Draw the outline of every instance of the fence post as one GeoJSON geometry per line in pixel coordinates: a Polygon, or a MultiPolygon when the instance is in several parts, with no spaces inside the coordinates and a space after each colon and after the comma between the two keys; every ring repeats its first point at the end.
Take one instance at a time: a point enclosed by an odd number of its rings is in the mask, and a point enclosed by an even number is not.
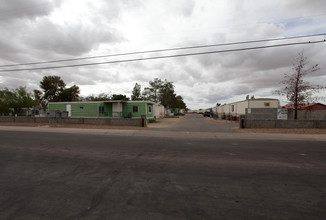
{"type": "Polygon", "coordinates": [[[239,123],[239,127],[241,128],[245,128],[245,116],[244,115],[240,115],[239,123]]]}
{"type": "Polygon", "coordinates": [[[147,127],[146,115],[141,115],[142,123],[142,127],[147,127]]]}

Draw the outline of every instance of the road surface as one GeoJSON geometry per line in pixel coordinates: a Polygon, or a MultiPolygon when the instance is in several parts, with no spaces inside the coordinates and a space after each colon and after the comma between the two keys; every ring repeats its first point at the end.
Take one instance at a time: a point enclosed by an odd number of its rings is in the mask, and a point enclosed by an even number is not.
{"type": "Polygon", "coordinates": [[[245,138],[245,134],[218,132],[206,124],[215,121],[199,117],[193,116],[184,118],[171,127],[171,133],[165,129],[153,131],[148,130],[121,132],[105,131],[83,132],[77,129],[68,129],[54,128],[49,130],[0,128],[0,219],[163,219],[322,219],[326,217],[326,143],[324,138],[317,138],[297,136],[266,136],[245,138]],[[211,136],[203,137],[201,130],[204,125],[211,136]],[[187,131],[191,123],[193,131],[187,131]],[[181,131],[173,130],[177,126],[181,131]]]}

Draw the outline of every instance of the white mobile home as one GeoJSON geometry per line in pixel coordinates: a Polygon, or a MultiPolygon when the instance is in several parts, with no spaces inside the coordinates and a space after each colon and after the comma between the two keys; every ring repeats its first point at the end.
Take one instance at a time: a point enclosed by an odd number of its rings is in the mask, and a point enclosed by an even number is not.
{"type": "Polygon", "coordinates": [[[222,117],[223,119],[223,115],[228,116],[238,117],[241,115],[245,115],[245,111],[246,109],[255,108],[278,108],[279,106],[279,100],[277,99],[263,98],[258,98],[256,99],[249,99],[232,103],[228,104],[225,104],[217,107],[217,113],[221,119],[222,117]]]}
{"type": "Polygon", "coordinates": [[[160,118],[164,117],[165,109],[163,105],[159,104],[155,103],[157,104],[154,104],[154,118],[160,118]]]}

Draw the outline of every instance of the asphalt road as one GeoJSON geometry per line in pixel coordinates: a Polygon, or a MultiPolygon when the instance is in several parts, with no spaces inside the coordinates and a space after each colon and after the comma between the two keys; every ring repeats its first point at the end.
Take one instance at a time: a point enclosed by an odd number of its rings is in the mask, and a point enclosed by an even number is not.
{"type": "MultiPolygon", "coordinates": [[[[164,132],[160,135],[131,136],[130,133],[116,135],[108,131],[104,134],[95,134],[61,133],[59,128],[54,132],[7,131],[1,128],[0,135],[0,219],[159,219],[326,219],[326,142],[303,138],[298,141],[292,138],[279,140],[264,139],[222,138],[199,138],[194,133],[184,137],[164,137],[164,132]]],[[[202,125],[199,121],[205,123],[208,119],[199,118],[194,124],[202,125]]],[[[188,116],[179,122],[187,125],[188,116]]]]}

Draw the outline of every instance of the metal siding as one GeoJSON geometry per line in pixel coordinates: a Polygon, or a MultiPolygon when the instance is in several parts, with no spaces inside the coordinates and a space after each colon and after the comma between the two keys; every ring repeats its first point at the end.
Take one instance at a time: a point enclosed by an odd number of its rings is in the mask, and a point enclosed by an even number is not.
{"type": "Polygon", "coordinates": [[[49,103],[48,109],[51,111],[57,110],[62,111],[66,111],[66,104],[63,104],[59,103],[61,104],[55,103],[49,103]]]}
{"type": "Polygon", "coordinates": [[[271,100],[265,99],[267,100],[250,100],[250,104],[249,108],[278,108],[278,104],[279,104],[278,100],[271,100]],[[270,106],[265,106],[264,103],[270,103],[270,106]]]}
{"type": "Polygon", "coordinates": [[[147,116],[147,111],[146,106],[145,108],[146,103],[140,102],[128,102],[123,104],[123,117],[127,117],[130,116],[134,118],[140,118],[142,114],[147,116]],[[133,112],[133,106],[138,106],[138,112],[133,112]]]}
{"type": "Polygon", "coordinates": [[[112,117],[112,103],[98,103],[97,110],[98,117],[112,117]],[[104,113],[101,113],[100,115],[99,111],[99,107],[103,107],[104,105],[104,113]]]}
{"type": "Polygon", "coordinates": [[[237,105],[237,108],[236,115],[245,115],[245,109],[248,108],[248,100],[243,101],[239,102],[235,105],[237,105]]]}
{"type": "Polygon", "coordinates": [[[108,117],[112,117],[113,107],[112,108],[112,103],[106,103],[105,102],[104,107],[105,112],[107,112],[108,117]]]}
{"type": "Polygon", "coordinates": [[[98,112],[97,103],[72,103],[71,106],[71,116],[74,117],[98,117],[97,110],[98,112]],[[82,108],[84,109],[81,109],[82,108]]]}
{"type": "Polygon", "coordinates": [[[153,118],[154,116],[154,108],[153,104],[148,103],[147,106],[147,116],[146,114],[147,118],[153,118]],[[149,111],[149,107],[150,105],[152,111],[150,114],[149,111]]]}
{"type": "Polygon", "coordinates": [[[66,111],[66,107],[67,105],[71,105],[71,117],[112,117],[112,103],[96,103],[98,102],[90,103],[82,103],[84,102],[76,103],[72,102],[70,103],[49,103],[49,110],[53,110],[66,111]],[[99,106],[104,106],[104,114],[99,114],[99,106]],[[83,106],[83,109],[79,108],[83,106]]]}
{"type": "MultiPolygon", "coordinates": [[[[49,103],[49,110],[55,110],[66,111],[66,104],[71,105],[71,117],[112,117],[113,103],[109,103],[93,102],[95,103],[87,102],[79,102],[81,103],[75,102],[65,103],[49,103]],[[99,107],[104,107],[104,112],[99,115],[99,107]]],[[[127,102],[122,104],[122,113],[120,117],[128,117],[139,118],[143,115],[146,115],[147,118],[153,118],[155,111],[153,103],[147,102],[127,102]],[[133,112],[133,106],[138,106],[138,112],[133,112]],[[148,111],[148,106],[151,106],[153,112],[149,113],[148,111]]]]}

